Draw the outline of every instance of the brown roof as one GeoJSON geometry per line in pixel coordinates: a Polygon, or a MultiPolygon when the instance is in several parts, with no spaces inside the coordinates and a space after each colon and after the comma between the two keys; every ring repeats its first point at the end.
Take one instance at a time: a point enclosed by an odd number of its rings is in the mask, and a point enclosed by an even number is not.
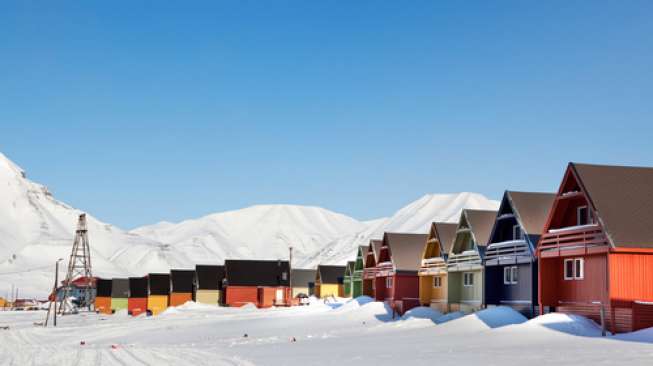
{"type": "Polygon", "coordinates": [[[369,242],[373,245],[372,246],[374,252],[375,262],[379,262],[378,261],[380,254],[380,249],[383,243],[383,241],[381,240],[372,240],[369,242]]]}
{"type": "Polygon", "coordinates": [[[458,224],[454,223],[449,223],[435,222],[431,224],[436,234],[441,247],[441,254],[445,254],[449,253],[455,237],[458,224]]]}
{"type": "Polygon", "coordinates": [[[472,233],[473,233],[477,246],[485,246],[487,243],[497,215],[497,211],[487,210],[482,210],[464,209],[463,213],[466,217],[472,233]]]}
{"type": "Polygon", "coordinates": [[[342,283],[342,278],[343,280],[346,266],[324,265],[318,265],[317,271],[320,277],[320,283],[334,284],[342,283]]]}
{"type": "Polygon", "coordinates": [[[528,192],[506,191],[506,195],[510,201],[514,213],[523,230],[528,234],[540,235],[542,232],[555,198],[555,193],[528,192]]]}
{"type": "Polygon", "coordinates": [[[653,168],[643,167],[611,166],[570,163],[580,180],[587,194],[606,233],[615,247],[638,248],[653,248],[653,168]]]}
{"type": "Polygon", "coordinates": [[[385,233],[383,243],[389,247],[392,262],[395,270],[398,271],[416,271],[420,268],[422,251],[428,235],[424,234],[394,233],[385,233]]]}

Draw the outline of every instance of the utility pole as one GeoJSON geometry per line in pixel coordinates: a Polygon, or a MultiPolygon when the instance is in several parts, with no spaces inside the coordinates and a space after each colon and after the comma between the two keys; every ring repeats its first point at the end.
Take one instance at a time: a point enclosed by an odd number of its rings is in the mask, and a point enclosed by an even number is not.
{"type": "Polygon", "coordinates": [[[81,276],[84,281],[84,301],[80,303],[80,307],[84,306],[88,306],[89,311],[93,302],[91,298],[92,290],[92,272],[86,215],[81,213],[78,220],[77,228],[69,261],[66,277],[63,284],[64,290],[60,305],[60,313],[63,315],[73,310],[69,305],[68,301],[72,294],[73,286],[73,281],[81,276]]]}
{"type": "Polygon", "coordinates": [[[56,328],[57,324],[57,290],[58,280],[59,266],[59,262],[63,260],[63,258],[59,258],[55,263],[55,276],[52,295],[53,297],[49,304],[48,310],[44,324],[44,327],[47,327],[48,321],[49,320],[52,307],[54,307],[53,319],[53,323],[56,328]]]}

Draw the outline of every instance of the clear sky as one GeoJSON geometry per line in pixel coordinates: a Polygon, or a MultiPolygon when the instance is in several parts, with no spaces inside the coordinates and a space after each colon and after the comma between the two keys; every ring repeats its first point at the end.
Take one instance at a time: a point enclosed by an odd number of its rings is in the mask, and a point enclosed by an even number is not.
{"type": "Polygon", "coordinates": [[[259,203],[285,203],[317,205],[362,219],[384,216],[428,192],[476,191],[498,200],[504,189],[555,191],[568,161],[653,166],[653,1],[590,1],[301,1],[212,1],[204,3],[173,2],[4,2],[0,8],[0,150],[26,170],[30,179],[47,185],[57,198],[126,229],[163,220],[175,221],[259,203]]]}

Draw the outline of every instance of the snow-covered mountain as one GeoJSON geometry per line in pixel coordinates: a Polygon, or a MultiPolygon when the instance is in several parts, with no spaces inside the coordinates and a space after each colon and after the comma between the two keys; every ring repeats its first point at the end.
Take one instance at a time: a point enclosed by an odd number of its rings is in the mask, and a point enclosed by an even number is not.
{"type": "MultiPolygon", "coordinates": [[[[403,208],[391,217],[364,222],[318,207],[283,205],[261,205],[207,216],[178,223],[164,222],[127,231],[99,221],[88,213],[87,217],[94,274],[101,276],[128,276],[168,270],[172,268],[192,268],[199,263],[220,263],[226,258],[259,258],[276,259],[288,257],[288,247],[293,245],[294,266],[310,267],[322,263],[341,263],[352,258],[357,246],[366,243],[371,237],[380,237],[384,231],[426,232],[431,221],[456,221],[462,207],[479,208],[496,208],[499,203],[473,193],[427,195],[403,208]]],[[[0,296],[4,296],[13,284],[20,288],[20,295],[43,297],[51,287],[54,263],[57,258],[65,258],[64,267],[70,252],[79,211],[55,199],[44,186],[28,180],[23,170],[0,153],[0,296]]]]}
{"type": "Polygon", "coordinates": [[[371,221],[366,229],[354,235],[335,240],[327,245],[307,261],[311,264],[323,263],[328,264],[341,264],[354,259],[357,247],[361,245],[367,245],[370,239],[381,239],[384,232],[428,233],[432,222],[457,222],[463,208],[497,210],[499,205],[499,201],[491,200],[478,193],[463,192],[448,194],[428,194],[409,204],[398,211],[390,218],[371,221]]]}

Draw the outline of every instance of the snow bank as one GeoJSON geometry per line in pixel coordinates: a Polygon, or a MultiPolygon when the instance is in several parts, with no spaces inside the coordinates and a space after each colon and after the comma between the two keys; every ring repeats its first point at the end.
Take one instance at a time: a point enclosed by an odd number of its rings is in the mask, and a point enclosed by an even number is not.
{"type": "Polygon", "coordinates": [[[558,313],[550,313],[545,315],[537,317],[528,321],[527,324],[531,326],[545,327],[557,331],[580,336],[596,337],[601,335],[601,327],[593,321],[585,317],[579,315],[558,313]]]}
{"type": "Polygon", "coordinates": [[[444,316],[438,320],[439,325],[435,328],[439,334],[450,334],[473,333],[515,324],[520,324],[528,321],[523,315],[511,308],[503,306],[486,309],[478,312],[463,316],[462,313],[454,313],[444,316]]]}
{"type": "Polygon", "coordinates": [[[490,308],[477,312],[473,314],[490,328],[496,328],[508,325],[524,323],[529,320],[520,313],[509,307],[500,306],[496,307],[490,308]]]}
{"type": "Polygon", "coordinates": [[[333,310],[336,311],[343,312],[358,309],[362,306],[374,302],[374,301],[375,300],[370,297],[366,296],[362,296],[355,298],[347,301],[341,306],[333,310]]]}
{"type": "Polygon", "coordinates": [[[443,314],[437,310],[427,307],[416,307],[406,312],[401,318],[402,320],[415,319],[427,319],[435,321],[443,316],[443,314]]]}
{"type": "Polygon", "coordinates": [[[653,328],[648,328],[629,333],[621,334],[616,335],[612,338],[625,341],[638,342],[649,343],[653,343],[653,328]]]}

